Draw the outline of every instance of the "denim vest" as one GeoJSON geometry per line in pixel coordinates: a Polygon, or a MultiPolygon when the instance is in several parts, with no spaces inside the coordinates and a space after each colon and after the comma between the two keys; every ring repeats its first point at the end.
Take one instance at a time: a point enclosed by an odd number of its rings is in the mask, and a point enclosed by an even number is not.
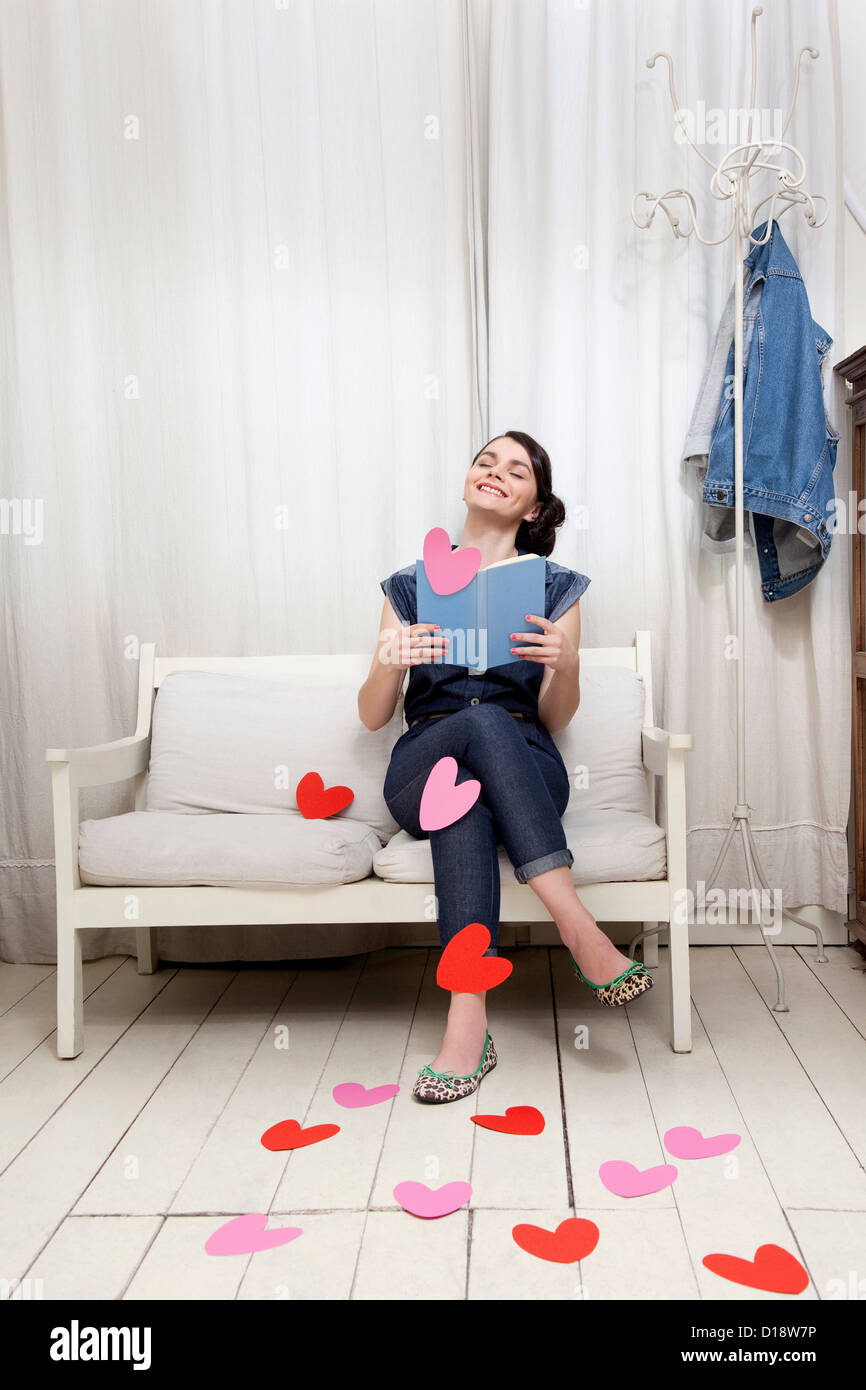
{"type": "MultiPolygon", "coordinates": [[[[834,491],[833,472],[839,435],[826,416],[822,385],[822,365],[833,339],[813,320],[803,279],[775,221],[767,244],[755,246],[744,263],[743,503],[745,529],[751,511],[764,600],[772,602],[796,593],[816,577],[829,552],[834,491]]],[[[735,499],[734,468],[734,408],[732,391],[723,389],[703,482],[703,498],[708,504],[733,509],[735,499]]],[[[731,342],[725,367],[725,385],[733,380],[734,348],[731,342]]],[[[753,233],[757,238],[766,234],[766,221],[753,233]]],[[[732,522],[725,548],[734,546],[732,522]]]]}
{"type": "MultiPolygon", "coordinates": [[[[490,668],[481,675],[471,675],[466,667],[441,662],[420,664],[411,668],[404,698],[404,712],[407,722],[434,714],[451,713],[481,702],[498,703],[537,722],[539,691],[546,667],[540,663],[517,657],[513,662],[490,668]]],[[[546,559],[545,617],[554,622],[580,598],[592,581],[584,575],[546,559]]],[[[403,624],[416,623],[416,567],[414,563],[380,581],[380,586],[403,624]]],[[[533,552],[518,548],[518,554],[529,554],[533,552]]]]}

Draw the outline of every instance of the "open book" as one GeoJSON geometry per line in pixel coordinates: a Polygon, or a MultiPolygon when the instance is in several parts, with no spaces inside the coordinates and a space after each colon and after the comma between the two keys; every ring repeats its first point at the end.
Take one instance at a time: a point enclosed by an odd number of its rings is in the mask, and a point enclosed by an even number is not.
{"type": "Polygon", "coordinates": [[[420,623],[439,623],[442,635],[451,638],[445,655],[435,663],[466,666],[471,674],[480,674],[492,667],[522,661],[521,657],[512,655],[510,648],[528,644],[511,640],[510,632],[542,632],[542,627],[526,620],[525,613],[545,614],[546,564],[544,557],[534,554],[514,557],[480,569],[467,586],[452,594],[441,595],[434,592],[426,575],[422,558],[416,561],[416,621],[420,623]]]}

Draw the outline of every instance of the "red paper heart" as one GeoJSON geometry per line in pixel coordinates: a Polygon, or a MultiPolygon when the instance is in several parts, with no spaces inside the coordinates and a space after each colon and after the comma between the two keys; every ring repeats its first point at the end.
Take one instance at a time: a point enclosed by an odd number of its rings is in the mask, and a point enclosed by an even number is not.
{"type": "Polygon", "coordinates": [[[569,1218],[560,1223],[554,1232],[532,1224],[520,1224],[513,1227],[512,1234],[515,1243],[526,1252],[539,1258],[553,1262],[570,1263],[583,1259],[595,1250],[599,1237],[599,1229],[593,1221],[582,1218],[569,1218]]]}
{"type": "Polygon", "coordinates": [[[339,784],[325,789],[322,777],[314,770],[304,775],[298,783],[295,792],[298,808],[305,818],[326,818],[338,813],[352,802],[355,793],[348,787],[339,784]]]}
{"type": "Polygon", "coordinates": [[[515,1106],[507,1108],[504,1115],[470,1115],[471,1120],[486,1129],[513,1135],[538,1135],[544,1130],[545,1122],[542,1113],[534,1106],[515,1106]]]}
{"type": "Polygon", "coordinates": [[[494,988],[500,984],[511,974],[513,967],[511,963],[499,957],[485,957],[483,953],[488,949],[491,940],[489,930],[483,924],[475,922],[467,925],[450,940],[444,949],[437,968],[437,984],[443,989],[457,992],[478,993],[494,988]]]}
{"type": "Polygon", "coordinates": [[[753,1261],[721,1253],[714,1253],[704,1257],[702,1262],[709,1270],[730,1281],[748,1287],[770,1292],[794,1294],[802,1292],[809,1284],[808,1273],[798,1259],[784,1248],[774,1244],[766,1244],[758,1247],[753,1261]]]}
{"type": "Polygon", "coordinates": [[[296,1119],[289,1119],[273,1125],[261,1135],[261,1145],[272,1151],[294,1150],[322,1141],[340,1132],[340,1125],[326,1123],[304,1129],[296,1119]]]}

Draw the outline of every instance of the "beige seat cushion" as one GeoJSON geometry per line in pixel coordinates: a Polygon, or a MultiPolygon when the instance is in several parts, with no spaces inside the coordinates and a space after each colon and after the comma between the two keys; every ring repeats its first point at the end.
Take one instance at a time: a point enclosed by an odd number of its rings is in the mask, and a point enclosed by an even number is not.
{"type": "Polygon", "coordinates": [[[275,887],[350,883],[370,875],[373,854],[382,846],[374,828],[346,819],[305,819],[300,813],[268,814],[193,814],[143,811],[80,823],[79,858],[81,882],[94,885],[275,887]]]}
{"type": "MultiPolygon", "coordinates": [[[[562,818],[567,844],[573,855],[572,877],[575,884],[601,882],[641,881],[664,878],[666,873],[665,837],[663,830],[644,813],[625,811],[575,811],[568,809],[562,818]]],[[[374,874],[387,881],[406,883],[432,883],[434,878],[430,839],[416,839],[402,829],[373,856],[374,874]]],[[[513,865],[501,845],[499,851],[501,881],[505,884],[515,882],[513,865]]]]}

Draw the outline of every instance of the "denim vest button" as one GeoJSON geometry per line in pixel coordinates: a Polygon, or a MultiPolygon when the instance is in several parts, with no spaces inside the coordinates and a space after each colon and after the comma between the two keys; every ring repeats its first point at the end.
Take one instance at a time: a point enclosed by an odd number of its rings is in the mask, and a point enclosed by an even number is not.
{"type": "Polygon", "coordinates": [[[812,521],[812,517],[810,513],[805,513],[803,519],[806,522],[812,521]]]}
{"type": "Polygon", "coordinates": [[[725,496],[725,492],[721,489],[717,491],[717,499],[724,500],[725,496]]]}
{"type": "Polygon", "coordinates": [[[470,705],[477,705],[481,702],[478,697],[474,697],[469,701],[470,705]]]}

